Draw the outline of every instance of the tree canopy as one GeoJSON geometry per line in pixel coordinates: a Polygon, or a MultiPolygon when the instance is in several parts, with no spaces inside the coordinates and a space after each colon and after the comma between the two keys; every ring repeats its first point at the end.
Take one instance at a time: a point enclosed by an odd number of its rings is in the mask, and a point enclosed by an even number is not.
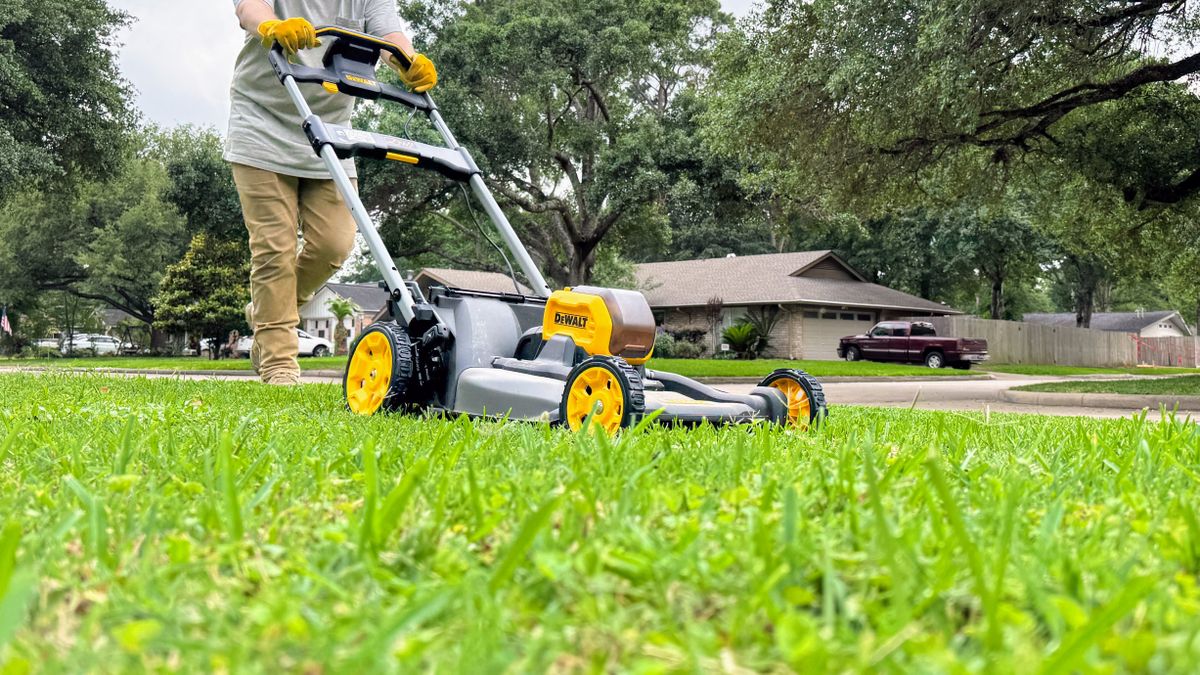
{"type": "Polygon", "coordinates": [[[113,50],[116,32],[128,23],[129,17],[101,0],[0,0],[0,195],[0,201],[21,188],[44,181],[56,189],[77,176],[98,177],[114,169],[121,157],[122,137],[133,123],[125,82],[121,78],[113,50]]]}

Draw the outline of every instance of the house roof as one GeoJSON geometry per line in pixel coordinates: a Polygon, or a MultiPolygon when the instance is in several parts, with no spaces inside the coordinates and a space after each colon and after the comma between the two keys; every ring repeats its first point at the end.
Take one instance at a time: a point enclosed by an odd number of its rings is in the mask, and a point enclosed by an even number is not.
{"type": "Polygon", "coordinates": [[[385,306],[388,298],[388,293],[377,284],[351,284],[329,283],[325,286],[338,296],[353,302],[364,312],[374,312],[385,306]]]}
{"type": "Polygon", "coordinates": [[[829,250],[639,264],[634,268],[638,283],[652,307],[663,308],[705,306],[711,298],[719,297],[725,305],[808,304],[883,308],[947,314],[962,313],[945,305],[862,280],[861,275],[829,250]],[[809,275],[821,262],[826,270],[831,262],[844,269],[843,278],[830,278],[826,275],[809,275]]]}
{"type": "MultiPolygon", "coordinates": [[[[1150,326],[1171,319],[1176,319],[1176,322],[1186,334],[1190,334],[1190,330],[1177,311],[1170,310],[1147,312],[1127,312],[1093,313],[1091,321],[1091,328],[1096,330],[1137,333],[1150,326]]],[[[1075,313],[1031,313],[1024,315],[1023,320],[1028,323],[1061,327],[1076,327],[1076,317],[1075,313]]]]}
{"type": "MultiPolygon", "coordinates": [[[[458,270],[443,268],[423,268],[417,276],[418,283],[424,277],[435,283],[443,285],[449,288],[500,293],[512,293],[516,291],[513,279],[504,273],[464,270],[458,270]]],[[[518,284],[521,294],[532,295],[532,290],[523,284],[518,284]]]]}

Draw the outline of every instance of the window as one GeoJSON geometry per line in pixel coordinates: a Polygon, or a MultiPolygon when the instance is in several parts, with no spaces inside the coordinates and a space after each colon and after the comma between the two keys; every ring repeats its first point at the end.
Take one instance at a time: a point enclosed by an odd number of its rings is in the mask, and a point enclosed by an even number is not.
{"type": "Polygon", "coordinates": [[[857,314],[857,320],[866,322],[872,320],[872,315],[868,314],[857,314]]]}
{"type": "Polygon", "coordinates": [[[318,331],[318,337],[322,339],[326,337],[326,331],[322,329],[318,331]]]}
{"type": "Polygon", "coordinates": [[[923,323],[913,323],[911,334],[914,336],[936,336],[936,332],[934,328],[931,324],[923,323]]]}
{"type": "Polygon", "coordinates": [[[855,321],[855,314],[851,313],[841,313],[839,317],[842,320],[855,321]]]}
{"type": "Polygon", "coordinates": [[[877,337],[892,336],[892,329],[885,325],[875,327],[870,334],[873,337],[877,337]]]}

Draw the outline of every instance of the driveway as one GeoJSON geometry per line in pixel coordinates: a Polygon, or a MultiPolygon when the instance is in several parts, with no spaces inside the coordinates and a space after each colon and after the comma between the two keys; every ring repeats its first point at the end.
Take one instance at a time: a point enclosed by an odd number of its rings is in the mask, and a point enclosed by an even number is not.
{"type": "MultiPolygon", "coordinates": [[[[941,381],[835,382],[823,384],[830,405],[858,405],[905,408],[913,407],[926,410],[1012,412],[1064,416],[1084,416],[1100,418],[1115,418],[1128,417],[1140,411],[1081,407],[1023,405],[1001,401],[1001,392],[1017,386],[1047,382],[1068,381],[1075,378],[1057,377],[1042,377],[1000,374],[995,374],[994,379],[955,381],[951,377],[941,381]]],[[[719,388],[742,393],[750,392],[754,385],[724,385],[719,388]]],[[[1160,413],[1150,410],[1149,419],[1160,419],[1160,413]]]]}

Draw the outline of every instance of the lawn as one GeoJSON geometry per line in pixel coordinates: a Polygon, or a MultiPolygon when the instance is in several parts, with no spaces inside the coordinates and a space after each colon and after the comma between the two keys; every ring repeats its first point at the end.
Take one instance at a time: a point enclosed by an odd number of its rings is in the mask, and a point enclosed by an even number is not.
{"type": "Polygon", "coordinates": [[[0,516],[9,520],[0,537],[0,665],[5,672],[157,671],[291,672],[800,671],[952,672],[1193,671],[1200,665],[1200,520],[1200,430],[1185,422],[970,415],[839,407],[818,433],[760,429],[653,430],[628,434],[614,443],[535,425],[399,417],[355,418],[343,412],[337,386],[275,389],[256,384],[115,378],[96,375],[8,375],[0,375],[0,516]]]}
{"type": "MultiPolygon", "coordinates": [[[[95,357],[37,359],[0,359],[0,367],[6,366],[95,369],[121,369],[187,371],[227,371],[252,370],[250,359],[226,359],[214,360],[202,357],[111,357],[101,356],[95,357]]],[[[342,370],[345,366],[345,357],[332,356],[320,358],[299,358],[299,364],[303,370],[342,370]]]]}
{"type": "MultiPolygon", "coordinates": [[[[696,377],[764,377],[778,368],[799,368],[819,377],[838,376],[959,376],[969,373],[951,369],[934,370],[919,366],[863,362],[763,360],[749,361],[715,360],[655,359],[649,364],[650,368],[696,377]]],[[[0,366],[24,366],[91,369],[106,368],[160,370],[249,370],[251,366],[248,359],[212,360],[194,357],[95,357],[66,359],[16,359],[0,360],[0,366]]],[[[322,358],[301,358],[299,362],[303,370],[342,370],[345,366],[345,357],[326,357],[322,358]]]]}
{"type": "Polygon", "coordinates": [[[1195,396],[1200,396],[1200,375],[1144,380],[1081,381],[1046,383],[1019,387],[1020,390],[1045,392],[1100,393],[1127,394],[1195,396]]]}
{"type": "Polygon", "coordinates": [[[1100,368],[1046,365],[988,365],[983,368],[988,371],[1011,374],[1038,376],[1116,375],[1140,375],[1144,376],[1167,375],[1178,375],[1200,373],[1198,369],[1153,367],[1115,368],[1100,368]]]}

